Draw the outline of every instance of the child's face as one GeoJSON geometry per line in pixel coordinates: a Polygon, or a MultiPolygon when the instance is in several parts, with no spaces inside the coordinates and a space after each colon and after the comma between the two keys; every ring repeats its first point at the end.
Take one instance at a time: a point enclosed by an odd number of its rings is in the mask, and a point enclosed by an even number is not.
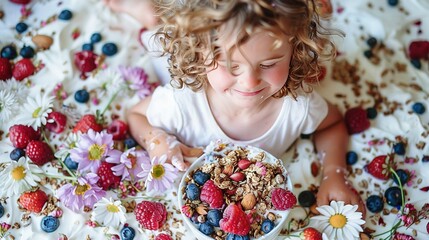
{"type": "MultiPolygon", "coordinates": [[[[224,96],[233,104],[237,104],[242,107],[251,107],[260,104],[277,92],[283,87],[288,77],[289,71],[289,65],[292,53],[292,47],[285,35],[280,46],[274,47],[278,39],[263,31],[258,33],[253,36],[244,44],[240,46],[240,49],[234,49],[231,57],[231,66],[233,73],[232,75],[227,66],[226,48],[223,50],[218,61],[218,67],[207,74],[208,81],[216,93],[224,96]]],[[[228,44],[224,44],[227,49],[228,44]]]]}

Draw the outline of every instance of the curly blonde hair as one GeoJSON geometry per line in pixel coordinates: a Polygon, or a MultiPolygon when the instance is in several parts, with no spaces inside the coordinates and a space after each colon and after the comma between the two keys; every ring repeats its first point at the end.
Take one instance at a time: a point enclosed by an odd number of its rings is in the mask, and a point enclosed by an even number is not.
{"type": "MultiPolygon", "coordinates": [[[[317,79],[320,69],[320,61],[330,60],[335,56],[336,50],[329,36],[335,33],[341,35],[341,32],[326,28],[321,25],[317,11],[315,0],[181,0],[181,4],[176,0],[155,0],[155,5],[164,24],[155,34],[156,39],[160,42],[165,54],[169,55],[169,69],[172,79],[170,83],[177,88],[188,87],[195,91],[199,90],[207,84],[207,71],[217,67],[217,60],[220,54],[222,39],[234,37],[235,47],[238,47],[249,39],[255,31],[261,30],[266,31],[275,36],[290,36],[289,42],[292,46],[293,51],[288,78],[283,88],[272,96],[279,98],[290,94],[296,99],[298,89],[303,88],[306,92],[313,89],[304,89],[303,83],[308,79],[317,79]]],[[[229,63],[233,46],[226,51],[229,63]]]]}

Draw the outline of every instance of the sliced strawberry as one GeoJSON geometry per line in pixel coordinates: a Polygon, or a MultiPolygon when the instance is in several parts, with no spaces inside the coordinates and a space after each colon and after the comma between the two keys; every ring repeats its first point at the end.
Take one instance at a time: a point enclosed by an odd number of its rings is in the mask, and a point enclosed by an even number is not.
{"type": "Polygon", "coordinates": [[[367,116],[367,111],[361,107],[355,107],[347,110],[345,114],[345,121],[347,128],[349,134],[353,134],[362,132],[369,128],[370,126],[370,122],[367,116]]]}
{"type": "Polygon", "coordinates": [[[27,155],[35,165],[41,166],[54,159],[54,155],[53,151],[47,143],[42,141],[34,140],[27,145],[26,151],[27,155]]]}
{"type": "Polygon", "coordinates": [[[113,174],[112,167],[116,165],[103,161],[97,171],[97,175],[100,177],[97,183],[97,185],[98,185],[104,189],[102,190],[107,190],[111,188],[116,188],[120,185],[121,177],[113,174]]]}
{"type": "Polygon", "coordinates": [[[250,222],[245,212],[237,205],[233,203],[228,206],[225,210],[223,214],[223,218],[220,220],[219,225],[220,223],[220,228],[226,232],[238,235],[244,236],[248,234],[250,230],[250,222]]]}
{"type": "Polygon", "coordinates": [[[382,155],[375,157],[370,163],[364,166],[364,170],[376,178],[377,178],[381,180],[387,180],[390,178],[391,174],[391,169],[395,169],[394,163],[394,159],[393,155],[382,155]]]}
{"type": "Polygon", "coordinates": [[[48,123],[46,124],[46,128],[50,131],[56,133],[62,133],[66,127],[67,119],[66,115],[63,114],[59,112],[50,112],[48,116],[48,123]]]}
{"type": "Polygon", "coordinates": [[[0,58],[0,80],[6,80],[12,78],[12,66],[9,60],[5,58],[0,58]]]}
{"type": "Polygon", "coordinates": [[[108,126],[107,131],[108,133],[112,134],[113,138],[113,140],[123,140],[126,138],[128,130],[128,125],[124,122],[122,120],[116,119],[117,120],[113,120],[111,124],[108,126]]]}
{"type": "Polygon", "coordinates": [[[47,194],[43,191],[39,189],[36,189],[38,190],[23,193],[18,200],[19,204],[24,208],[29,211],[36,213],[40,213],[42,210],[45,204],[48,200],[48,198],[47,194]]]}
{"type": "Polygon", "coordinates": [[[30,141],[35,140],[39,140],[40,138],[40,134],[31,127],[29,126],[23,125],[17,124],[19,125],[13,125],[13,126],[9,128],[9,137],[11,142],[15,148],[18,148],[25,149],[30,141]]]}
{"type": "Polygon", "coordinates": [[[13,76],[16,80],[20,81],[34,74],[36,70],[36,69],[31,60],[27,58],[24,58],[15,63],[15,65],[13,68],[13,76]]]}
{"type": "Polygon", "coordinates": [[[76,125],[73,130],[74,133],[76,133],[80,131],[82,133],[87,133],[89,129],[92,129],[97,132],[101,132],[103,129],[103,128],[102,124],[100,124],[95,115],[89,114],[87,114],[83,116],[76,125]]]}

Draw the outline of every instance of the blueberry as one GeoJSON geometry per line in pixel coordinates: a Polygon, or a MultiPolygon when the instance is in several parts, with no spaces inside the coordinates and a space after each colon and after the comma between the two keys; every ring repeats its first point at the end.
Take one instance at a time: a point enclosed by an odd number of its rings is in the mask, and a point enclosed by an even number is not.
{"type": "Polygon", "coordinates": [[[264,219],[261,225],[261,229],[264,233],[268,233],[273,230],[275,226],[274,222],[268,219],[264,219]]]}
{"type": "Polygon", "coordinates": [[[377,43],[377,39],[373,37],[370,37],[366,42],[370,48],[371,48],[375,47],[377,43]]]}
{"type": "MultiPolygon", "coordinates": [[[[395,171],[398,176],[401,183],[401,185],[403,185],[407,183],[409,179],[409,176],[408,172],[402,169],[398,169],[395,171]]],[[[398,186],[399,184],[398,179],[397,179],[395,174],[392,174],[391,177],[398,186]]]]}
{"type": "Polygon", "coordinates": [[[390,6],[394,6],[398,5],[399,1],[400,0],[387,0],[387,2],[390,6]]]}
{"type": "Polygon", "coordinates": [[[23,22],[19,22],[15,27],[15,28],[18,33],[22,33],[26,31],[28,29],[28,25],[27,24],[23,22]]]}
{"type": "Polygon", "coordinates": [[[365,50],[364,52],[364,56],[368,58],[370,58],[374,55],[373,54],[371,50],[365,50]]]}
{"type": "Polygon", "coordinates": [[[107,56],[112,56],[116,54],[118,50],[117,46],[115,45],[117,44],[111,43],[105,43],[102,47],[102,53],[107,56]]]}
{"type": "Polygon", "coordinates": [[[421,69],[421,65],[422,67],[420,59],[411,59],[410,61],[413,66],[418,69],[421,69]]]}
{"type": "Polygon", "coordinates": [[[215,231],[214,227],[207,222],[203,223],[202,222],[199,226],[199,230],[204,234],[209,236],[210,235],[215,231]]]}
{"type": "Polygon", "coordinates": [[[370,119],[375,119],[378,113],[376,108],[374,107],[370,107],[366,109],[367,113],[367,117],[370,119]]]}
{"type": "Polygon", "coordinates": [[[393,149],[396,154],[400,155],[404,155],[405,153],[406,152],[404,143],[400,142],[397,142],[399,143],[395,143],[393,146],[393,149]]]}
{"type": "Polygon", "coordinates": [[[387,189],[384,194],[387,202],[390,206],[399,207],[402,205],[401,189],[399,187],[393,186],[387,189]]]}
{"type": "Polygon", "coordinates": [[[93,51],[93,47],[92,43],[86,43],[82,45],[82,50],[85,51],[93,51]]]}
{"type": "Polygon", "coordinates": [[[91,36],[90,40],[92,44],[97,43],[101,41],[102,37],[100,33],[93,33],[91,36]]]}
{"type": "Polygon", "coordinates": [[[76,162],[71,159],[70,155],[69,155],[65,158],[64,163],[70,170],[76,170],[79,164],[79,163],[76,162]]]}
{"type": "Polygon", "coordinates": [[[0,202],[0,219],[4,214],[4,208],[2,204],[0,202]]]}
{"type": "Polygon", "coordinates": [[[248,235],[244,236],[232,234],[233,233],[228,233],[228,236],[227,234],[226,240],[250,240],[250,237],[248,235]]]}
{"type": "Polygon", "coordinates": [[[64,10],[62,10],[59,15],[58,18],[62,20],[69,20],[71,19],[73,15],[71,11],[66,9],[64,10]]]}
{"type": "Polygon", "coordinates": [[[210,179],[210,174],[202,172],[203,171],[196,171],[193,176],[194,181],[199,185],[202,186],[206,181],[210,179]]]}
{"type": "Polygon", "coordinates": [[[4,58],[11,60],[17,57],[17,53],[16,48],[12,45],[8,45],[4,47],[3,47],[1,51],[1,57],[4,58]]]}
{"type": "Polygon", "coordinates": [[[348,151],[346,155],[346,163],[349,165],[354,165],[358,160],[358,156],[356,152],[352,151],[348,151]]]}
{"type": "Polygon", "coordinates": [[[19,148],[15,148],[15,149],[11,151],[10,156],[11,159],[15,161],[18,161],[21,157],[25,156],[25,152],[24,150],[19,148]]]}
{"type": "Polygon", "coordinates": [[[122,240],[133,240],[135,236],[135,231],[132,227],[126,226],[123,228],[122,229],[120,233],[121,239],[122,240]]]}
{"type": "Polygon", "coordinates": [[[422,158],[422,162],[425,163],[429,162],[429,155],[424,155],[422,158]]]}
{"type": "Polygon", "coordinates": [[[24,46],[20,51],[20,55],[24,58],[31,58],[33,57],[35,53],[34,49],[30,46],[24,46]]]}
{"type": "Polygon", "coordinates": [[[195,200],[199,200],[200,198],[200,190],[196,184],[192,183],[191,183],[187,185],[186,190],[186,194],[189,200],[190,199],[191,201],[195,200]]]}
{"type": "Polygon", "coordinates": [[[422,104],[424,103],[418,102],[417,102],[412,105],[412,109],[415,113],[419,114],[423,114],[425,111],[426,110],[424,105],[422,104]]]}
{"type": "Polygon", "coordinates": [[[381,212],[384,206],[383,198],[377,195],[371,195],[371,197],[370,195],[366,201],[366,203],[367,209],[371,212],[376,213],[381,212]]]}
{"type": "Polygon", "coordinates": [[[74,96],[75,100],[80,103],[84,103],[88,102],[90,95],[89,97],[89,93],[84,89],[83,89],[76,91],[76,92],[74,96]]]}
{"type": "Polygon", "coordinates": [[[211,225],[215,227],[219,227],[220,226],[219,223],[220,219],[222,219],[223,215],[221,211],[217,209],[211,209],[213,210],[209,210],[209,212],[207,214],[207,222],[211,225]]]}
{"type": "Polygon", "coordinates": [[[301,206],[305,207],[309,207],[313,205],[316,201],[316,198],[314,193],[308,190],[303,190],[298,196],[298,201],[301,206]]]}
{"type": "Polygon", "coordinates": [[[41,229],[46,232],[49,233],[54,232],[59,226],[59,222],[58,218],[51,216],[44,216],[41,222],[41,229]]]}
{"type": "Polygon", "coordinates": [[[138,144],[134,139],[130,137],[131,138],[126,138],[124,141],[124,143],[127,149],[129,149],[137,146],[138,144]]]}

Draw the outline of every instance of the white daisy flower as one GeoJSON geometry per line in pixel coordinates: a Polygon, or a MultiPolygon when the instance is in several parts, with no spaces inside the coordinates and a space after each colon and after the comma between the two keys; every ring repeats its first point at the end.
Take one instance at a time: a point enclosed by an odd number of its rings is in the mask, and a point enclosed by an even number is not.
{"type": "Polygon", "coordinates": [[[110,68],[108,68],[104,70],[99,72],[95,77],[96,83],[93,87],[98,93],[98,97],[100,98],[105,96],[109,96],[114,94],[120,89],[124,89],[126,86],[123,79],[121,74],[114,70],[110,68]]]}
{"type": "Polygon", "coordinates": [[[29,190],[33,187],[37,186],[41,179],[38,175],[43,173],[43,170],[37,166],[29,162],[29,160],[22,156],[18,161],[11,161],[0,173],[0,182],[2,183],[2,187],[0,189],[0,197],[4,197],[9,196],[18,195],[25,191],[29,190]]]}
{"type": "Polygon", "coordinates": [[[114,228],[119,229],[120,226],[126,222],[126,209],[122,205],[120,200],[113,201],[112,197],[108,199],[104,197],[94,205],[94,208],[92,213],[91,220],[96,222],[105,227],[109,226],[114,228]]]}
{"type": "Polygon", "coordinates": [[[19,107],[19,100],[14,92],[4,91],[6,90],[0,90],[0,123],[4,123],[8,122],[11,118],[13,116],[16,114],[19,107]]]}
{"type": "Polygon", "coordinates": [[[361,226],[366,222],[360,218],[362,218],[362,213],[356,211],[358,207],[357,205],[344,205],[344,201],[331,201],[330,206],[326,205],[315,208],[322,214],[311,218],[312,222],[311,223],[312,226],[322,232],[326,233],[329,239],[338,240],[346,240],[359,239],[359,233],[364,231],[361,226]]]}
{"type": "Polygon", "coordinates": [[[7,91],[5,92],[10,92],[15,93],[16,96],[20,105],[26,102],[26,99],[28,95],[29,90],[28,88],[23,81],[16,81],[18,80],[12,78],[6,81],[0,81],[0,89],[7,91]]]}
{"type": "Polygon", "coordinates": [[[56,158],[61,159],[65,159],[70,152],[70,150],[76,147],[79,140],[79,134],[77,133],[70,133],[67,137],[64,144],[60,145],[59,150],[54,154],[56,158]]]}
{"type": "Polygon", "coordinates": [[[30,97],[23,107],[24,108],[21,114],[19,120],[18,118],[19,123],[33,127],[36,131],[41,125],[46,125],[47,121],[48,114],[52,111],[53,106],[54,96],[50,96],[46,94],[41,94],[34,97],[30,97]]]}

